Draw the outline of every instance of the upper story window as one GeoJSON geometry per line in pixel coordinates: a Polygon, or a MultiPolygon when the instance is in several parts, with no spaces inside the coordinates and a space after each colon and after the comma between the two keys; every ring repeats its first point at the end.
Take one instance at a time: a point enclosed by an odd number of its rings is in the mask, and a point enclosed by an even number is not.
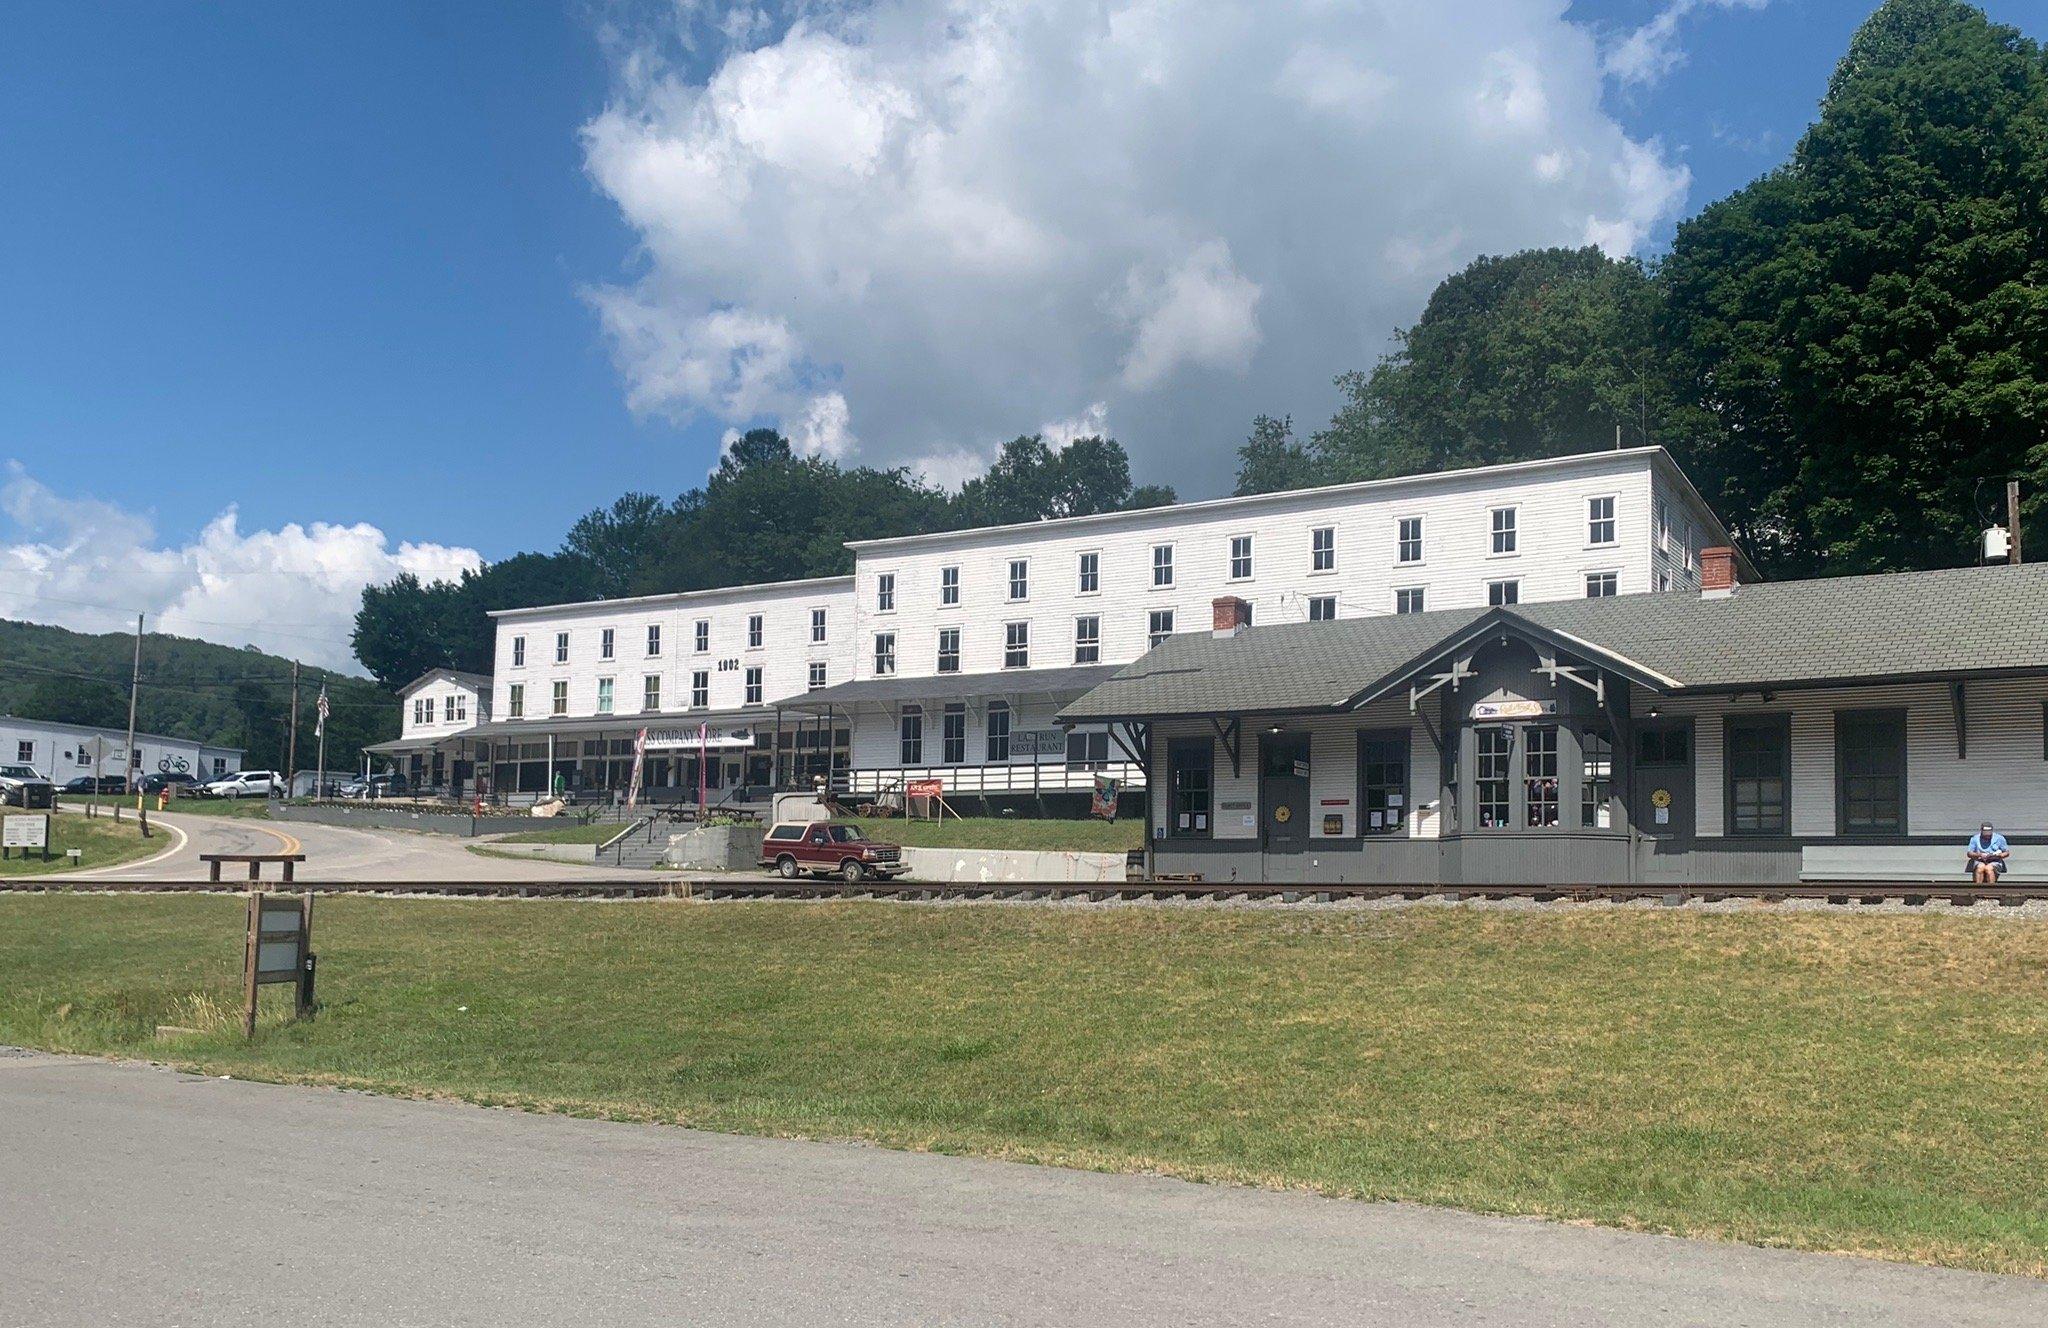
{"type": "Polygon", "coordinates": [[[1029,668],[1029,622],[1012,622],[1005,624],[1005,637],[1004,668],[1029,668]]]}
{"type": "Polygon", "coordinates": [[[607,627],[600,630],[600,658],[604,660],[614,659],[615,653],[615,629],[607,627]]]}
{"type": "Polygon", "coordinates": [[[707,653],[710,648],[710,621],[705,619],[699,619],[694,624],[694,649],[696,653],[707,653]]]}
{"type": "Polygon", "coordinates": [[[435,724],[436,704],[435,699],[427,696],[424,700],[424,723],[430,725],[435,724]]]}
{"type": "Polygon", "coordinates": [[[1253,576],[1253,538],[1249,535],[1233,536],[1230,541],[1229,576],[1230,580],[1247,580],[1253,576]]]}
{"type": "Polygon", "coordinates": [[[1336,570],[1335,537],[1334,527],[1319,527],[1311,530],[1311,572],[1326,572],[1336,570]]]}
{"type": "Polygon", "coordinates": [[[662,678],[658,673],[644,676],[643,685],[643,710],[651,712],[658,711],[661,707],[662,678]]]}
{"type": "Polygon", "coordinates": [[[1618,592],[1618,573],[1609,571],[1589,573],[1585,575],[1585,593],[1587,598],[1614,597],[1618,592]]]}
{"type": "Polygon", "coordinates": [[[1490,515],[1490,553],[1494,555],[1512,554],[1518,552],[1518,509],[1511,507],[1492,508],[1490,515]]]}
{"type": "Polygon", "coordinates": [[[1174,546],[1170,544],[1153,545],[1152,552],[1152,585],[1156,588],[1170,587],[1174,585],[1174,546]]]}
{"type": "Polygon", "coordinates": [[[1029,579],[1029,564],[1027,559],[1012,559],[1008,565],[1008,598],[1013,601],[1023,600],[1028,597],[1029,579]]]}
{"type": "Polygon", "coordinates": [[[748,648],[757,649],[763,647],[764,625],[763,615],[753,614],[748,617],[747,624],[747,642],[748,648]]]}
{"type": "Polygon", "coordinates": [[[876,587],[876,611],[881,612],[893,612],[895,608],[895,594],[896,588],[895,575],[891,573],[882,573],[877,576],[876,587]]]}
{"type": "Polygon", "coordinates": [[[413,723],[417,726],[426,724],[426,703],[424,697],[415,697],[413,703],[413,723]]]}
{"type": "Polygon", "coordinates": [[[1423,559],[1423,544],[1424,532],[1423,517],[1402,517],[1397,524],[1397,561],[1401,563],[1420,563],[1423,559]]]}
{"type": "Polygon", "coordinates": [[[895,673],[896,657],[895,651],[896,635],[892,633],[877,633],[874,638],[873,671],[876,676],[887,676],[895,673]]]}
{"type": "Polygon", "coordinates": [[[1397,589],[1395,593],[1395,610],[1397,614],[1413,614],[1425,612],[1426,598],[1425,588],[1419,587],[1397,589]]]}
{"type": "Polygon", "coordinates": [[[1315,596],[1308,599],[1309,621],[1325,621],[1334,620],[1337,616],[1337,600],[1335,596],[1315,596]]]}
{"type": "Polygon", "coordinates": [[[1076,618],[1074,660],[1075,664],[1087,664],[1099,662],[1100,657],[1100,620],[1098,616],[1091,615],[1076,618]]]}
{"type": "Polygon", "coordinates": [[[1150,646],[1157,646],[1173,633],[1175,615],[1172,609],[1150,611],[1148,618],[1148,640],[1150,646]]]}
{"type": "Polygon", "coordinates": [[[1078,556],[1077,583],[1077,591],[1081,594],[1094,594],[1100,590],[1099,573],[1099,552],[1084,552],[1078,556]]]}
{"type": "Polygon", "coordinates": [[[1488,604],[1495,607],[1519,604],[1519,580],[1492,580],[1487,583],[1488,604]]]}
{"type": "Polygon", "coordinates": [[[939,673],[957,673],[960,669],[960,630],[956,628],[940,629],[938,635],[936,668],[939,673]]]}
{"type": "Polygon", "coordinates": [[[940,605],[945,606],[957,606],[960,602],[960,569],[956,564],[940,568],[940,605]]]}
{"type": "Polygon", "coordinates": [[[551,714],[555,716],[566,715],[568,707],[568,685],[566,680],[557,680],[552,683],[551,700],[551,714]]]}
{"type": "Polygon", "coordinates": [[[524,715],[524,684],[509,684],[508,693],[508,717],[514,719],[522,719],[524,715]]]}
{"type": "Polygon", "coordinates": [[[646,629],[646,654],[650,657],[660,656],[662,647],[662,629],[660,624],[649,624],[646,629]]]}
{"type": "Polygon", "coordinates": [[[449,696],[445,703],[445,712],[447,720],[451,722],[467,722],[467,696],[463,693],[454,693],[449,696]]]}
{"type": "Polygon", "coordinates": [[[709,706],[709,671],[694,671],[692,676],[690,704],[693,708],[702,709],[709,706]]]}
{"type": "Polygon", "coordinates": [[[1658,498],[1653,501],[1653,539],[1657,551],[1668,551],[1669,543],[1669,524],[1667,504],[1664,499],[1658,498]]]}
{"type": "Polygon", "coordinates": [[[596,714],[611,714],[614,708],[614,680],[608,677],[597,679],[596,694],[596,714]]]}
{"type": "Polygon", "coordinates": [[[827,610],[823,608],[813,608],[810,615],[810,639],[812,643],[824,643],[827,639],[827,610]]]}
{"type": "Polygon", "coordinates": [[[569,645],[570,637],[568,632],[557,632],[555,640],[555,664],[567,664],[569,657],[569,645]]]}
{"type": "Polygon", "coordinates": [[[807,689],[813,691],[822,689],[826,684],[826,665],[821,662],[812,662],[808,667],[807,689]]]}
{"type": "Polygon", "coordinates": [[[746,669],[744,677],[744,702],[748,705],[762,705],[764,692],[764,669],[760,666],[753,666],[746,669]]]}
{"type": "Polygon", "coordinates": [[[525,653],[526,641],[523,635],[512,637],[512,666],[522,668],[525,664],[525,653]]]}
{"type": "Polygon", "coordinates": [[[1615,543],[1617,539],[1615,510],[1615,498],[1611,496],[1601,496],[1588,499],[1588,544],[1606,545],[1615,543]]]}

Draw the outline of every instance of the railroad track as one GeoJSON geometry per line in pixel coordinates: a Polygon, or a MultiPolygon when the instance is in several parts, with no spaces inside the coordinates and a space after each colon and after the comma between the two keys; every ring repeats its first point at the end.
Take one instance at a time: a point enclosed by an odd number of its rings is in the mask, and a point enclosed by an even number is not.
{"type": "MultiPolygon", "coordinates": [[[[916,901],[964,900],[1243,901],[1285,904],[1355,900],[1532,900],[1537,902],[1648,901],[1674,905],[1742,899],[1769,902],[1805,900],[1847,905],[1888,903],[2016,906],[2048,898],[2048,884],[1986,886],[1916,882],[1814,882],[1793,884],[1451,885],[1428,883],[1353,884],[1183,881],[947,883],[901,881],[790,881],[768,875],[691,880],[653,875],[618,878],[511,881],[299,881],[289,886],[265,881],[263,888],[320,894],[510,898],[754,900],[882,899],[916,901]]],[[[249,883],[178,880],[73,880],[47,876],[0,880],[0,893],[240,893],[249,883]]]]}

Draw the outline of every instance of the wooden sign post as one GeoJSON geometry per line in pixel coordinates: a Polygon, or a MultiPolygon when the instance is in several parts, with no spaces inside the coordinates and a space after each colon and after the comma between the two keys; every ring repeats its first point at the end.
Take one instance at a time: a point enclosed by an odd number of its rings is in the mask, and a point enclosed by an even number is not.
{"type": "Polygon", "coordinates": [[[313,900],[311,894],[294,897],[252,891],[248,898],[247,929],[245,944],[244,1001],[243,1025],[245,1037],[253,1037],[260,986],[287,982],[295,984],[295,1017],[306,1018],[312,1013],[316,959],[310,948],[313,900]]]}

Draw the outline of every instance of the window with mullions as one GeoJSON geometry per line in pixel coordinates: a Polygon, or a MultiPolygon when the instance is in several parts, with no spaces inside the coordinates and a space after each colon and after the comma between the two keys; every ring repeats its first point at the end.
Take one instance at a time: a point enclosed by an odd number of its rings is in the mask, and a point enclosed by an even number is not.
{"type": "Polygon", "coordinates": [[[1789,831],[1789,720],[1784,716],[1731,718],[1726,723],[1726,793],[1730,835],[1783,835],[1789,831]]]}
{"type": "Polygon", "coordinates": [[[1475,777],[1476,810],[1478,825],[1483,828],[1500,828],[1510,824],[1510,798],[1513,740],[1513,729],[1501,726],[1489,726],[1476,730],[1477,750],[1475,777]]]}
{"type": "Polygon", "coordinates": [[[938,631],[937,654],[937,671],[941,673],[956,673],[960,671],[960,628],[946,628],[938,631]]]}
{"type": "Polygon", "coordinates": [[[1109,761],[1110,738],[1106,729],[1098,730],[1074,730],[1067,733],[1067,766],[1073,769],[1100,770],[1106,769],[1109,761]]]}
{"type": "Polygon", "coordinates": [[[1100,658],[1100,616],[1089,615],[1076,619],[1074,658],[1075,664],[1089,664],[1098,662],[1100,658]]]}
{"type": "Polygon", "coordinates": [[[1208,836],[1211,831],[1214,749],[1212,739],[1174,739],[1168,746],[1168,834],[1176,836],[1208,836]]]}
{"type": "Polygon", "coordinates": [[[1836,717],[1836,765],[1839,831],[1843,835],[1897,835],[1905,831],[1906,771],[1906,718],[1903,711],[1839,713],[1836,717]]]}
{"type": "Polygon", "coordinates": [[[1366,836],[1399,834],[1405,830],[1407,817],[1409,738],[1405,733],[1361,734],[1359,753],[1360,806],[1358,832],[1366,836]]]}
{"type": "Polygon", "coordinates": [[[1518,511],[1514,506],[1491,509],[1491,529],[1490,552],[1495,555],[1513,554],[1518,551],[1518,511]]]}
{"type": "Polygon", "coordinates": [[[1334,571],[1336,566],[1333,527],[1319,527],[1311,530],[1311,570],[1315,572],[1334,571]]]}
{"type": "Polygon", "coordinates": [[[966,760],[966,714],[964,704],[947,704],[942,713],[942,763],[952,765],[964,764],[966,760]]]}
{"type": "Polygon", "coordinates": [[[1533,725],[1523,728],[1524,799],[1526,825],[1531,828],[1554,828],[1559,822],[1559,756],[1558,729],[1551,725],[1533,725]]]}
{"type": "Polygon", "coordinates": [[[1613,751],[1611,739],[1603,734],[1587,731],[1579,734],[1582,758],[1581,823],[1583,828],[1606,829],[1611,828],[1613,784],[1613,751]]]}
{"type": "Polygon", "coordinates": [[[914,766],[922,763],[922,709],[917,706],[905,706],[900,717],[900,760],[902,764],[914,766]]]}
{"type": "Polygon", "coordinates": [[[1010,756],[1010,711],[1007,702],[991,701],[987,709],[985,734],[986,740],[985,759],[991,763],[1008,761],[1010,756]]]}
{"type": "Polygon", "coordinates": [[[1337,618],[1337,600],[1335,596],[1315,596],[1308,599],[1308,615],[1310,621],[1329,621],[1337,618]]]}

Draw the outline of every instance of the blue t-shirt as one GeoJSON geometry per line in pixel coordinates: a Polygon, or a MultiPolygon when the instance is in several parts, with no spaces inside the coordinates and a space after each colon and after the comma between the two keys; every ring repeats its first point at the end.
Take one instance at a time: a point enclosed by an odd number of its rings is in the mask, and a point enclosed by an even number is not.
{"type": "Polygon", "coordinates": [[[1967,847],[1970,852],[1985,853],[2010,852],[2005,836],[1994,831],[1988,844],[1983,842],[1981,833],[1972,836],[1967,847]]]}

